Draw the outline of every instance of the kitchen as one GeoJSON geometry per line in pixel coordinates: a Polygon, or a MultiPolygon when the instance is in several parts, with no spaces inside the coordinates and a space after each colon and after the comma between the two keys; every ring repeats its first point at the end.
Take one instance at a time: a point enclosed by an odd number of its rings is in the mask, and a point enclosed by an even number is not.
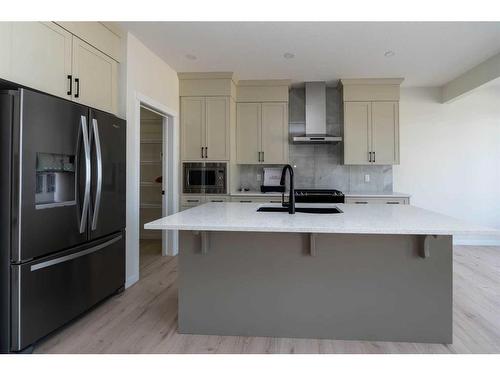
{"type": "MultiPolygon", "coordinates": [[[[217,38],[227,25],[154,22],[2,22],[2,205],[11,201],[12,212],[2,211],[2,245],[27,254],[2,252],[2,270],[25,267],[26,271],[9,271],[2,284],[3,352],[68,353],[263,352],[270,341],[282,344],[271,352],[295,351],[301,345],[304,353],[319,339],[331,348],[323,352],[371,352],[370,342],[376,342],[380,352],[496,352],[498,321],[463,302],[477,285],[466,287],[470,256],[484,256],[476,267],[498,281],[498,274],[484,265],[495,261],[500,226],[494,187],[499,175],[493,164],[498,154],[498,50],[493,43],[484,43],[481,58],[458,64],[453,56],[463,47],[453,43],[442,64],[423,75],[421,66],[398,57],[411,54],[394,37],[393,47],[379,41],[371,66],[361,64],[356,69],[345,68],[353,62],[349,57],[339,58],[331,49],[322,53],[341,68],[302,59],[315,35],[354,32],[359,24],[285,25],[281,35],[275,25],[232,25],[241,39],[256,49],[258,30],[285,38],[291,32],[304,33],[304,43],[283,49],[270,40],[268,48],[276,52],[268,63],[243,64],[246,55],[236,49],[226,52],[227,64],[215,63],[217,38]],[[145,109],[164,119],[155,159],[142,159],[147,140],[140,137],[145,109]],[[158,194],[151,220],[142,220],[142,189],[156,182],[158,194]],[[140,263],[145,236],[162,231],[150,263],[140,263]],[[185,47],[190,32],[205,33],[209,40],[185,47]],[[37,271],[60,267],[61,273],[50,277],[29,279],[37,271]],[[162,170],[156,169],[145,181],[144,166],[160,160],[162,170]],[[256,345],[251,350],[239,344],[239,336],[256,345]],[[44,327],[38,315],[42,309],[55,320],[46,319],[44,327]],[[486,84],[474,69],[491,72],[486,84]],[[74,282],[74,272],[81,272],[84,282],[74,282]],[[483,149],[475,153],[468,136],[483,149]],[[24,62],[37,59],[38,71],[24,62]],[[466,314],[478,314],[485,320],[477,322],[466,314]],[[480,192],[473,200],[470,185],[480,192]],[[115,248],[113,255],[105,256],[107,247],[115,248]]],[[[500,32],[497,24],[366,25],[373,33],[405,30],[414,50],[429,32],[436,37],[444,29],[458,38],[469,35],[468,47],[487,36],[493,42],[500,32]]],[[[498,301],[485,289],[482,299],[498,301]]]]}

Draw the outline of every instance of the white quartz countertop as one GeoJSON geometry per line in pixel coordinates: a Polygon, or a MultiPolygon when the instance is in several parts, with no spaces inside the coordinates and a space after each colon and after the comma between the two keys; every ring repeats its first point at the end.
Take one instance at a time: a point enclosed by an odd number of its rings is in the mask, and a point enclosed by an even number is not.
{"type": "MultiPolygon", "coordinates": [[[[453,235],[473,234],[478,235],[496,235],[500,237],[500,231],[490,228],[465,222],[451,217],[409,205],[363,205],[333,204],[329,206],[336,206],[344,212],[337,214],[319,214],[297,213],[293,216],[283,212],[256,212],[260,206],[280,206],[279,204],[245,203],[207,203],[146,224],[144,229],[172,230],[225,231],[274,232],[327,233],[384,234],[418,234],[453,235]]],[[[308,204],[297,204],[298,208],[308,204]]]]}

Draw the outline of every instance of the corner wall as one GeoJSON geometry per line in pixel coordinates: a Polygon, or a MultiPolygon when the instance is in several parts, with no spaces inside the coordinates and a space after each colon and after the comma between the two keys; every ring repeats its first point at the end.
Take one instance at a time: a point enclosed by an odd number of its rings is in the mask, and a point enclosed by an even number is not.
{"type": "Polygon", "coordinates": [[[156,103],[179,113],[179,83],[176,72],[132,34],[127,33],[126,84],[126,107],[127,129],[127,225],[126,258],[126,287],[130,286],[139,279],[139,203],[140,151],[137,147],[140,131],[136,117],[137,95],[149,98],[156,103]]]}
{"type": "MultiPolygon", "coordinates": [[[[394,190],[412,194],[411,204],[468,221],[500,229],[500,87],[493,86],[480,89],[461,99],[448,104],[440,104],[441,93],[439,88],[405,88],[401,89],[400,114],[400,140],[401,164],[393,167],[393,182],[394,190]]],[[[500,245],[500,238],[470,237],[455,237],[455,244],[500,245]]]]}

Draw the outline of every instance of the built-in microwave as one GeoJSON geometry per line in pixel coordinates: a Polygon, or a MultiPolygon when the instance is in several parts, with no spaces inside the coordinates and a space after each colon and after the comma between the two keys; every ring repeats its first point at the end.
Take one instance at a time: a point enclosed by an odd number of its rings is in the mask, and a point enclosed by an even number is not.
{"type": "Polygon", "coordinates": [[[227,163],[183,163],[183,193],[210,194],[227,194],[227,163]]]}

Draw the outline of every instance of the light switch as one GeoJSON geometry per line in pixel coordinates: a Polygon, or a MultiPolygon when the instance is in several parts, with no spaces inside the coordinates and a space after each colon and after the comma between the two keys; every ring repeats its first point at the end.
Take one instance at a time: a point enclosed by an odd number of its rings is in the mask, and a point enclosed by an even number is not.
{"type": "Polygon", "coordinates": [[[370,176],[369,174],[365,174],[364,179],[366,183],[369,183],[370,181],[370,176]]]}

